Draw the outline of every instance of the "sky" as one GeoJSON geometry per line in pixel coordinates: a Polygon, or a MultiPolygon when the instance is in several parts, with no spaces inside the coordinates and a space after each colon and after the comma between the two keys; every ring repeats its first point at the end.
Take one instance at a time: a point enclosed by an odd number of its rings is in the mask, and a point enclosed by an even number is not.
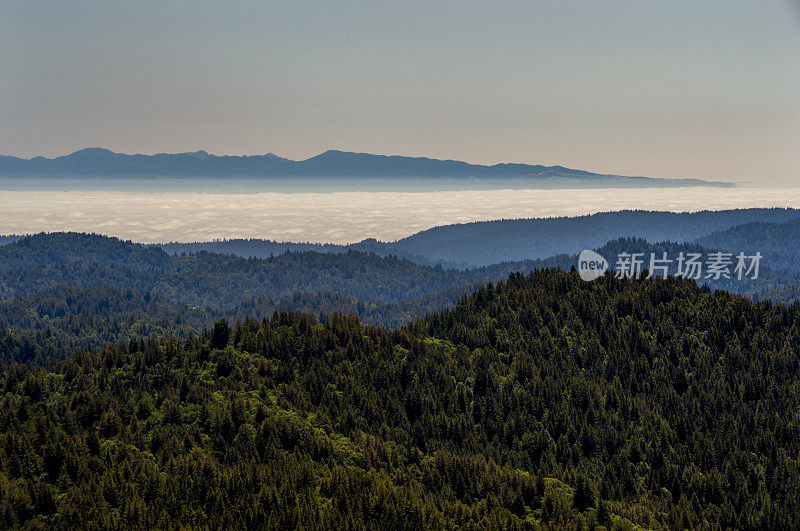
{"type": "Polygon", "coordinates": [[[126,153],[182,152],[203,149],[216,154],[257,154],[270,152],[300,160],[329,149],[448,158],[477,163],[517,162],[554,164],[606,173],[751,182],[800,183],[800,7],[790,0],[652,0],[363,2],[140,0],[136,2],[0,0],[0,153],[27,157],[62,155],[84,147],[103,147],[126,153]]]}

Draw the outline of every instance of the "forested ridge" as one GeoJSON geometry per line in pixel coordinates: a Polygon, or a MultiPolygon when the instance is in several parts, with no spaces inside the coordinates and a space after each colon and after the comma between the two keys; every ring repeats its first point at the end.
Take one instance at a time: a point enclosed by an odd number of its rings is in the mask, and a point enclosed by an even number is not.
{"type": "Polygon", "coordinates": [[[502,263],[482,268],[463,270],[421,265],[406,259],[352,250],[343,253],[289,252],[265,258],[249,258],[203,251],[191,254],[170,255],[158,248],[96,234],[74,233],[40,233],[0,247],[0,301],[37,294],[45,290],[66,286],[82,289],[101,287],[134,291],[200,307],[231,308],[245,300],[267,295],[276,299],[302,292],[323,293],[339,293],[361,301],[394,302],[415,298],[456,287],[465,287],[503,278],[511,272],[537,266],[536,261],[502,263]]]}
{"type": "Polygon", "coordinates": [[[173,242],[153,245],[172,255],[193,254],[203,251],[221,254],[231,254],[245,258],[268,258],[288,252],[299,252],[312,251],[322,253],[344,253],[349,250],[367,253],[372,253],[382,256],[393,256],[407,259],[418,264],[434,266],[443,261],[431,260],[413,253],[401,251],[390,244],[372,238],[366,239],[360,242],[346,245],[327,243],[282,242],[255,238],[248,239],[227,239],[203,242],[193,242],[189,243],[173,242]]]}
{"type": "Polygon", "coordinates": [[[278,297],[305,290],[339,292],[363,300],[393,301],[408,298],[475,281],[478,277],[464,272],[424,266],[405,260],[357,252],[325,254],[313,252],[286,253],[266,259],[246,259],[235,256],[204,252],[189,255],[171,256],[159,249],[100,235],[76,233],[52,233],[29,236],[0,248],[0,299],[29,294],[64,284],[82,288],[100,285],[152,293],[199,306],[211,305],[222,308],[236,305],[244,298],[268,294],[278,297]]]}
{"type": "Polygon", "coordinates": [[[588,284],[569,272],[549,268],[484,286],[449,309],[393,331],[361,325],[357,318],[335,313],[319,321],[311,314],[278,312],[266,320],[219,321],[200,336],[152,338],[73,355],[53,371],[14,365],[0,376],[0,527],[315,527],[456,528],[606,527],[791,529],[800,526],[798,351],[800,307],[758,302],[679,280],[621,280],[609,275],[588,284]]]}
{"type": "Polygon", "coordinates": [[[732,251],[762,252],[765,262],[769,263],[772,269],[787,269],[795,271],[800,270],[800,220],[793,220],[782,223],[753,222],[735,226],[725,230],[718,230],[693,242],[707,248],[714,248],[732,251]]]}

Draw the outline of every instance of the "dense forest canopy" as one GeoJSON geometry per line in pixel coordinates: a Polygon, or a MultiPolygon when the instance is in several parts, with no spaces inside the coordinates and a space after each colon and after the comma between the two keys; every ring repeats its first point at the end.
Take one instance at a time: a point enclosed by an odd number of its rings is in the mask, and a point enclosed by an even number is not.
{"type": "Polygon", "coordinates": [[[1,526],[251,527],[454,527],[523,528],[549,526],[779,528],[800,527],[800,441],[797,381],[800,307],[760,303],[679,280],[619,280],[610,275],[585,283],[576,274],[550,268],[487,285],[446,310],[391,332],[337,313],[320,322],[310,314],[277,313],[269,319],[217,323],[200,336],[139,340],[72,356],[52,372],[15,365],[0,376],[0,522],[1,526]]]}
{"type": "MultiPolygon", "coordinates": [[[[475,269],[461,270],[421,265],[405,259],[349,250],[343,253],[290,252],[259,260],[206,252],[173,256],[157,248],[102,236],[73,233],[53,233],[24,237],[0,248],[0,325],[17,338],[0,351],[0,362],[21,362],[48,367],[76,350],[90,350],[108,343],[126,343],[133,337],[173,336],[180,339],[202,331],[208,323],[223,318],[233,321],[249,317],[271,317],[275,311],[309,311],[319,316],[336,312],[357,315],[364,323],[391,328],[400,327],[415,318],[450,308],[465,294],[488,282],[504,279],[511,273],[553,267],[569,270],[577,264],[577,256],[566,254],[543,259],[499,263],[475,269]]],[[[800,271],[771,269],[772,261],[781,266],[791,249],[787,242],[782,249],[766,253],[757,280],[699,279],[713,288],[741,293],[752,299],[790,302],[800,298],[800,271]]],[[[711,252],[698,244],[650,243],[642,239],[617,239],[596,249],[611,260],[621,252],[676,256],[681,252],[711,252]]]]}

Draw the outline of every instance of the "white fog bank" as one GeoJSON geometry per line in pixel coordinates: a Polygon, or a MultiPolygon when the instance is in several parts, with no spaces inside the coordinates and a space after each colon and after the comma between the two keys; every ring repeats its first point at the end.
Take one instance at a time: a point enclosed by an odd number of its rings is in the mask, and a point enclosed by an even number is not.
{"type": "Polygon", "coordinates": [[[153,193],[122,191],[0,191],[0,234],[22,234],[46,231],[71,231],[94,232],[142,242],[196,241],[220,238],[250,237],[289,241],[349,243],[369,237],[391,241],[437,225],[506,218],[570,216],[625,209],[688,211],[754,207],[800,207],[800,188],[734,188],[692,187],[688,188],[450,191],[416,193],[406,192],[259,193],[249,194],[219,194],[184,192],[153,193]]]}

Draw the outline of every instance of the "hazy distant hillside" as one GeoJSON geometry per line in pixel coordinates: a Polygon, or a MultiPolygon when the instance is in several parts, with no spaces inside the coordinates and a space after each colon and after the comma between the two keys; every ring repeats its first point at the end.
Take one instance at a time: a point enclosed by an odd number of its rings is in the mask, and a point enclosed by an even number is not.
{"type": "MultiPolygon", "coordinates": [[[[775,261],[772,255],[765,255],[760,262],[759,275],[757,279],[721,278],[717,280],[705,278],[705,271],[697,283],[713,289],[719,289],[743,295],[754,300],[771,300],[777,302],[789,303],[800,300],[800,266],[795,266],[794,270],[784,268],[782,260],[775,261]]],[[[726,249],[714,247],[704,247],[694,243],[679,243],[667,241],[652,243],[640,238],[618,238],[594,249],[609,261],[610,269],[615,269],[616,257],[623,253],[641,253],[643,257],[643,269],[647,267],[650,256],[662,257],[664,253],[673,261],[669,269],[669,275],[674,277],[678,272],[675,260],[680,253],[699,253],[705,257],[708,253],[726,249]]],[[[553,267],[569,270],[578,264],[578,254],[560,254],[549,258],[496,264],[476,269],[488,279],[501,278],[516,271],[522,272],[553,267]]]]}
{"type": "Polygon", "coordinates": [[[774,208],[713,211],[686,213],[635,211],[605,212],[586,216],[489,221],[436,227],[391,243],[393,248],[423,256],[430,260],[473,266],[486,265],[503,261],[514,261],[535,258],[542,258],[563,253],[570,254],[600,246],[609,240],[624,237],[640,237],[652,242],[668,240],[677,242],[690,241],[718,230],[753,221],[780,222],[800,218],[800,210],[774,208]]]}
{"type": "MultiPolygon", "coordinates": [[[[713,211],[686,213],[635,211],[606,212],[587,216],[490,221],[434,227],[395,242],[382,242],[371,238],[349,245],[279,242],[257,239],[240,239],[187,243],[171,243],[159,245],[168,253],[177,254],[204,251],[263,258],[289,251],[343,252],[353,250],[403,258],[424,265],[440,264],[445,267],[470,268],[505,262],[544,258],[560,254],[575,254],[581,250],[595,248],[617,238],[638,237],[652,241],[691,241],[719,230],[750,222],[780,223],[800,218],[800,210],[772,208],[713,211]]],[[[716,248],[726,249],[725,245],[709,245],[716,248]]],[[[762,239],[759,234],[754,240],[759,243],[762,239]]],[[[750,246],[738,250],[751,250],[750,246]]]]}
{"type": "Polygon", "coordinates": [[[4,245],[15,242],[16,241],[24,237],[25,236],[17,235],[0,235],[0,245],[4,245]]]}
{"type": "Polygon", "coordinates": [[[761,252],[765,262],[775,269],[785,268],[795,270],[800,270],[800,220],[793,220],[785,223],[777,223],[755,222],[735,226],[728,229],[714,232],[695,240],[697,244],[706,247],[712,247],[731,252],[737,252],[744,251],[750,253],[761,252]]]}
{"type": "Polygon", "coordinates": [[[614,184],[625,186],[694,186],[699,185],[734,186],[729,183],[713,183],[695,179],[662,179],[599,174],[557,166],[518,164],[477,165],[459,161],[414,157],[377,155],[330,150],[306,160],[294,161],[271,154],[246,156],[219,156],[200,151],[191,153],[144,155],[132,155],[117,153],[101,148],[86,148],[64,156],[53,158],[36,157],[29,159],[0,155],[0,175],[87,176],[141,176],[160,177],[173,176],[288,177],[351,177],[478,178],[521,177],[537,180],[569,179],[573,186],[577,184],[608,186],[614,184]]]}
{"type": "MultiPolygon", "coordinates": [[[[29,236],[0,248],[0,301],[33,295],[62,286],[78,289],[98,287],[117,290],[129,290],[203,308],[225,309],[234,308],[244,301],[268,297],[271,305],[281,299],[301,292],[322,293],[338,293],[368,305],[380,305],[416,299],[452,289],[455,295],[445,297],[450,301],[464,293],[466,287],[504,278],[511,272],[536,267],[535,262],[504,263],[473,270],[457,270],[421,265],[408,260],[349,250],[343,253],[289,252],[262,259],[241,257],[204,251],[184,256],[172,256],[159,248],[99,235],[76,233],[54,233],[29,236]]],[[[440,304],[426,303],[427,308],[440,310],[440,304]]]]}

